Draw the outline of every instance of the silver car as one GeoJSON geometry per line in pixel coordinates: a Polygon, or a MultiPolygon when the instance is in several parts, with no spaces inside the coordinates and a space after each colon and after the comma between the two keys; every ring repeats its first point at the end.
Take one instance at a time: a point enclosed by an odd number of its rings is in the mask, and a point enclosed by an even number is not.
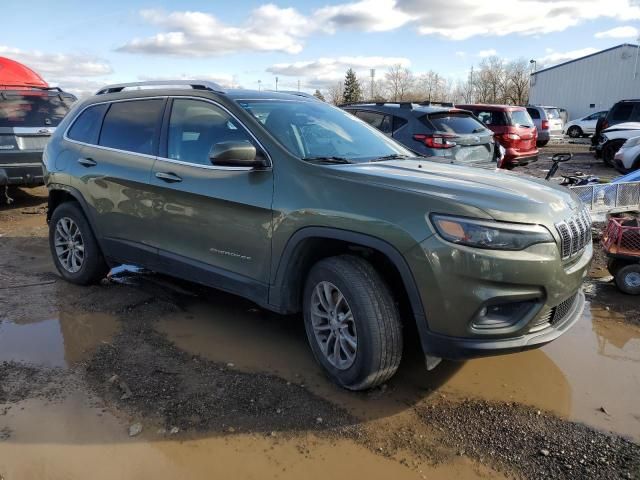
{"type": "Polygon", "coordinates": [[[559,139],[563,138],[563,127],[564,125],[558,108],[551,106],[534,106],[530,105],[526,107],[528,112],[537,128],[538,136],[537,145],[542,146],[546,145],[550,139],[555,138],[559,139]]]}

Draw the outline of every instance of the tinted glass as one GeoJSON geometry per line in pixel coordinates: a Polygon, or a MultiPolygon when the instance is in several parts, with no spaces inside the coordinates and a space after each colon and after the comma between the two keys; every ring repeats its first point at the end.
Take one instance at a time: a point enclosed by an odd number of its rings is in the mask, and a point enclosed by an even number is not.
{"type": "Polygon", "coordinates": [[[558,109],[552,108],[545,108],[544,110],[546,114],[548,119],[559,119],[560,117],[560,111],[559,113],[558,109]]]}
{"type": "Polygon", "coordinates": [[[621,103],[616,105],[612,108],[610,116],[612,121],[620,122],[624,122],[630,120],[633,111],[634,105],[631,103],[621,103]]]}
{"type": "Polygon", "coordinates": [[[415,156],[412,152],[369,125],[353,117],[349,112],[318,102],[269,100],[238,100],[239,104],[253,115],[261,122],[266,130],[294,155],[300,158],[327,157],[333,156],[346,158],[352,161],[367,161],[387,155],[398,155],[415,156]]]}
{"type": "Polygon", "coordinates": [[[368,123],[372,126],[386,133],[390,133],[392,130],[391,118],[390,116],[379,113],[367,111],[358,111],[356,114],[357,117],[368,123]]]}
{"type": "Polygon", "coordinates": [[[481,133],[486,131],[484,125],[469,114],[444,112],[445,113],[439,113],[427,115],[420,119],[424,122],[430,122],[434,129],[439,132],[458,134],[464,134],[481,133]]]}
{"type": "Polygon", "coordinates": [[[63,118],[68,112],[75,98],[71,97],[62,96],[62,99],[59,95],[51,96],[48,93],[44,95],[39,93],[30,95],[18,94],[5,94],[0,99],[0,127],[38,127],[57,126],[63,118]]]}
{"type": "Polygon", "coordinates": [[[532,119],[540,119],[540,114],[538,110],[536,109],[531,108],[527,108],[527,111],[532,119]]]}
{"type": "Polygon", "coordinates": [[[169,158],[192,163],[206,165],[211,165],[210,156],[211,149],[216,143],[228,141],[253,141],[249,134],[228,114],[223,110],[208,102],[186,99],[174,99],[169,124],[167,152],[169,158]]]}
{"type": "Polygon", "coordinates": [[[490,126],[505,126],[509,125],[509,121],[507,116],[505,112],[499,111],[474,111],[474,114],[480,119],[483,124],[490,126]]]}
{"type": "Polygon", "coordinates": [[[533,122],[528,112],[524,110],[514,110],[510,112],[512,124],[518,126],[533,126],[533,122]]]}
{"type": "Polygon", "coordinates": [[[149,100],[137,100],[112,103],[106,114],[100,136],[99,145],[131,152],[152,155],[154,151],[157,128],[164,103],[164,99],[153,99],[149,100]]]}
{"type": "Polygon", "coordinates": [[[394,115],[393,120],[393,125],[392,127],[394,132],[408,123],[408,120],[405,119],[400,117],[395,117],[394,115]]]}
{"type": "Polygon", "coordinates": [[[68,133],[69,138],[82,142],[92,144],[97,143],[101,125],[104,114],[108,106],[107,104],[100,104],[88,108],[82,112],[74,122],[68,133]]]}

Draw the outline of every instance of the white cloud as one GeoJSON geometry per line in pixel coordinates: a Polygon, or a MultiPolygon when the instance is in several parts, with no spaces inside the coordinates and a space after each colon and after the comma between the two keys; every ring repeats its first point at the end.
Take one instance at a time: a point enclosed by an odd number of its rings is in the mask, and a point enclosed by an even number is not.
{"type": "Polygon", "coordinates": [[[413,17],[395,8],[396,0],[363,0],[358,2],[327,6],[315,11],[312,17],[317,28],[331,33],[341,29],[353,29],[372,32],[386,31],[396,29],[411,21],[413,17]]]}
{"type": "Polygon", "coordinates": [[[55,53],[36,51],[27,51],[7,46],[0,45],[0,55],[5,56],[24,64],[39,74],[52,86],[57,86],[78,96],[86,96],[93,93],[106,83],[106,78],[113,73],[112,67],[106,60],[88,55],[55,53]]]}
{"type": "Polygon", "coordinates": [[[153,54],[164,54],[190,56],[211,56],[228,54],[243,51],[282,51],[288,53],[299,53],[302,49],[300,38],[306,31],[308,20],[292,8],[280,8],[272,4],[266,4],[257,8],[250,13],[246,22],[240,26],[232,26],[224,24],[211,14],[201,12],[179,11],[169,13],[159,10],[142,10],[141,15],[145,21],[163,28],[165,32],[157,34],[151,37],[134,39],[121,46],[118,51],[153,54]]]}
{"type": "Polygon", "coordinates": [[[455,54],[457,57],[462,58],[466,57],[466,52],[464,51],[456,51],[455,54]]]}
{"type": "Polygon", "coordinates": [[[497,51],[494,49],[485,49],[487,50],[482,50],[478,52],[477,56],[481,58],[484,58],[493,56],[497,55],[497,51]]]}
{"type": "Polygon", "coordinates": [[[396,8],[417,19],[418,33],[425,35],[436,35],[455,40],[462,40],[476,36],[501,36],[512,34],[532,35],[563,31],[582,22],[599,18],[610,18],[628,21],[640,18],[640,5],[634,0],[512,0],[508,3],[495,1],[489,2],[474,0],[398,0],[396,8]]]}
{"type": "Polygon", "coordinates": [[[634,27],[630,26],[619,26],[606,31],[599,32],[595,34],[595,38],[601,39],[604,38],[627,39],[633,39],[637,38],[640,34],[640,30],[634,27]]]}
{"type": "Polygon", "coordinates": [[[296,77],[304,79],[304,86],[308,88],[323,88],[344,79],[346,70],[352,67],[360,80],[368,81],[371,67],[377,69],[376,78],[383,78],[388,68],[394,65],[399,64],[405,67],[410,66],[410,60],[403,57],[377,57],[357,56],[353,57],[319,58],[315,60],[275,64],[268,68],[266,72],[285,77],[296,77]]]}
{"type": "Polygon", "coordinates": [[[537,68],[546,67],[561,63],[595,53],[600,50],[591,47],[563,52],[558,52],[551,49],[546,49],[546,55],[537,59],[537,68]]]}

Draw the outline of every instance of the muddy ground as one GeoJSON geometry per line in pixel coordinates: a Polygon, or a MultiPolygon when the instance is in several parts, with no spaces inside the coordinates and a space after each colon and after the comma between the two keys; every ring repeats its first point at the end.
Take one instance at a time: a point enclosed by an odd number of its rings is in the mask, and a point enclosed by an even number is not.
{"type": "MultiPolygon", "coordinates": [[[[586,289],[590,303],[581,321],[565,335],[545,348],[518,354],[459,363],[445,363],[427,374],[416,345],[409,343],[399,372],[387,385],[366,393],[347,393],[328,382],[311,357],[300,318],[273,315],[242,299],[147,272],[117,271],[98,286],[78,287],[66,283],[58,277],[49,256],[45,218],[46,190],[39,188],[15,191],[15,204],[0,207],[0,478],[5,480],[55,478],[316,478],[356,476],[360,478],[640,478],[640,326],[637,299],[617,292],[597,255],[586,289]]],[[[601,168],[580,149],[577,161],[601,168]]],[[[541,161],[531,173],[545,169],[541,161]]]]}

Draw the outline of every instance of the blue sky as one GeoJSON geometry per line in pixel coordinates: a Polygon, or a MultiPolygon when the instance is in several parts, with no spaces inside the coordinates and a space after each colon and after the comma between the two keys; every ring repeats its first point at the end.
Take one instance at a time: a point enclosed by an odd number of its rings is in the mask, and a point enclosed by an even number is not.
{"type": "Polygon", "coordinates": [[[417,74],[433,70],[453,80],[465,77],[471,65],[492,54],[508,59],[536,59],[540,65],[556,63],[625,42],[635,42],[640,31],[640,2],[636,0],[515,0],[500,2],[477,0],[378,0],[340,1],[318,0],[269,2],[237,0],[233,2],[195,0],[175,1],[131,1],[90,2],[73,0],[53,2],[40,0],[22,1],[4,0],[0,54],[28,64],[50,81],[77,92],[93,91],[103,83],[154,78],[200,77],[249,88],[257,88],[259,79],[265,88],[273,88],[276,75],[282,88],[295,88],[299,79],[303,89],[325,88],[339,79],[350,65],[362,76],[373,66],[380,79],[391,64],[401,63],[417,74]]]}

